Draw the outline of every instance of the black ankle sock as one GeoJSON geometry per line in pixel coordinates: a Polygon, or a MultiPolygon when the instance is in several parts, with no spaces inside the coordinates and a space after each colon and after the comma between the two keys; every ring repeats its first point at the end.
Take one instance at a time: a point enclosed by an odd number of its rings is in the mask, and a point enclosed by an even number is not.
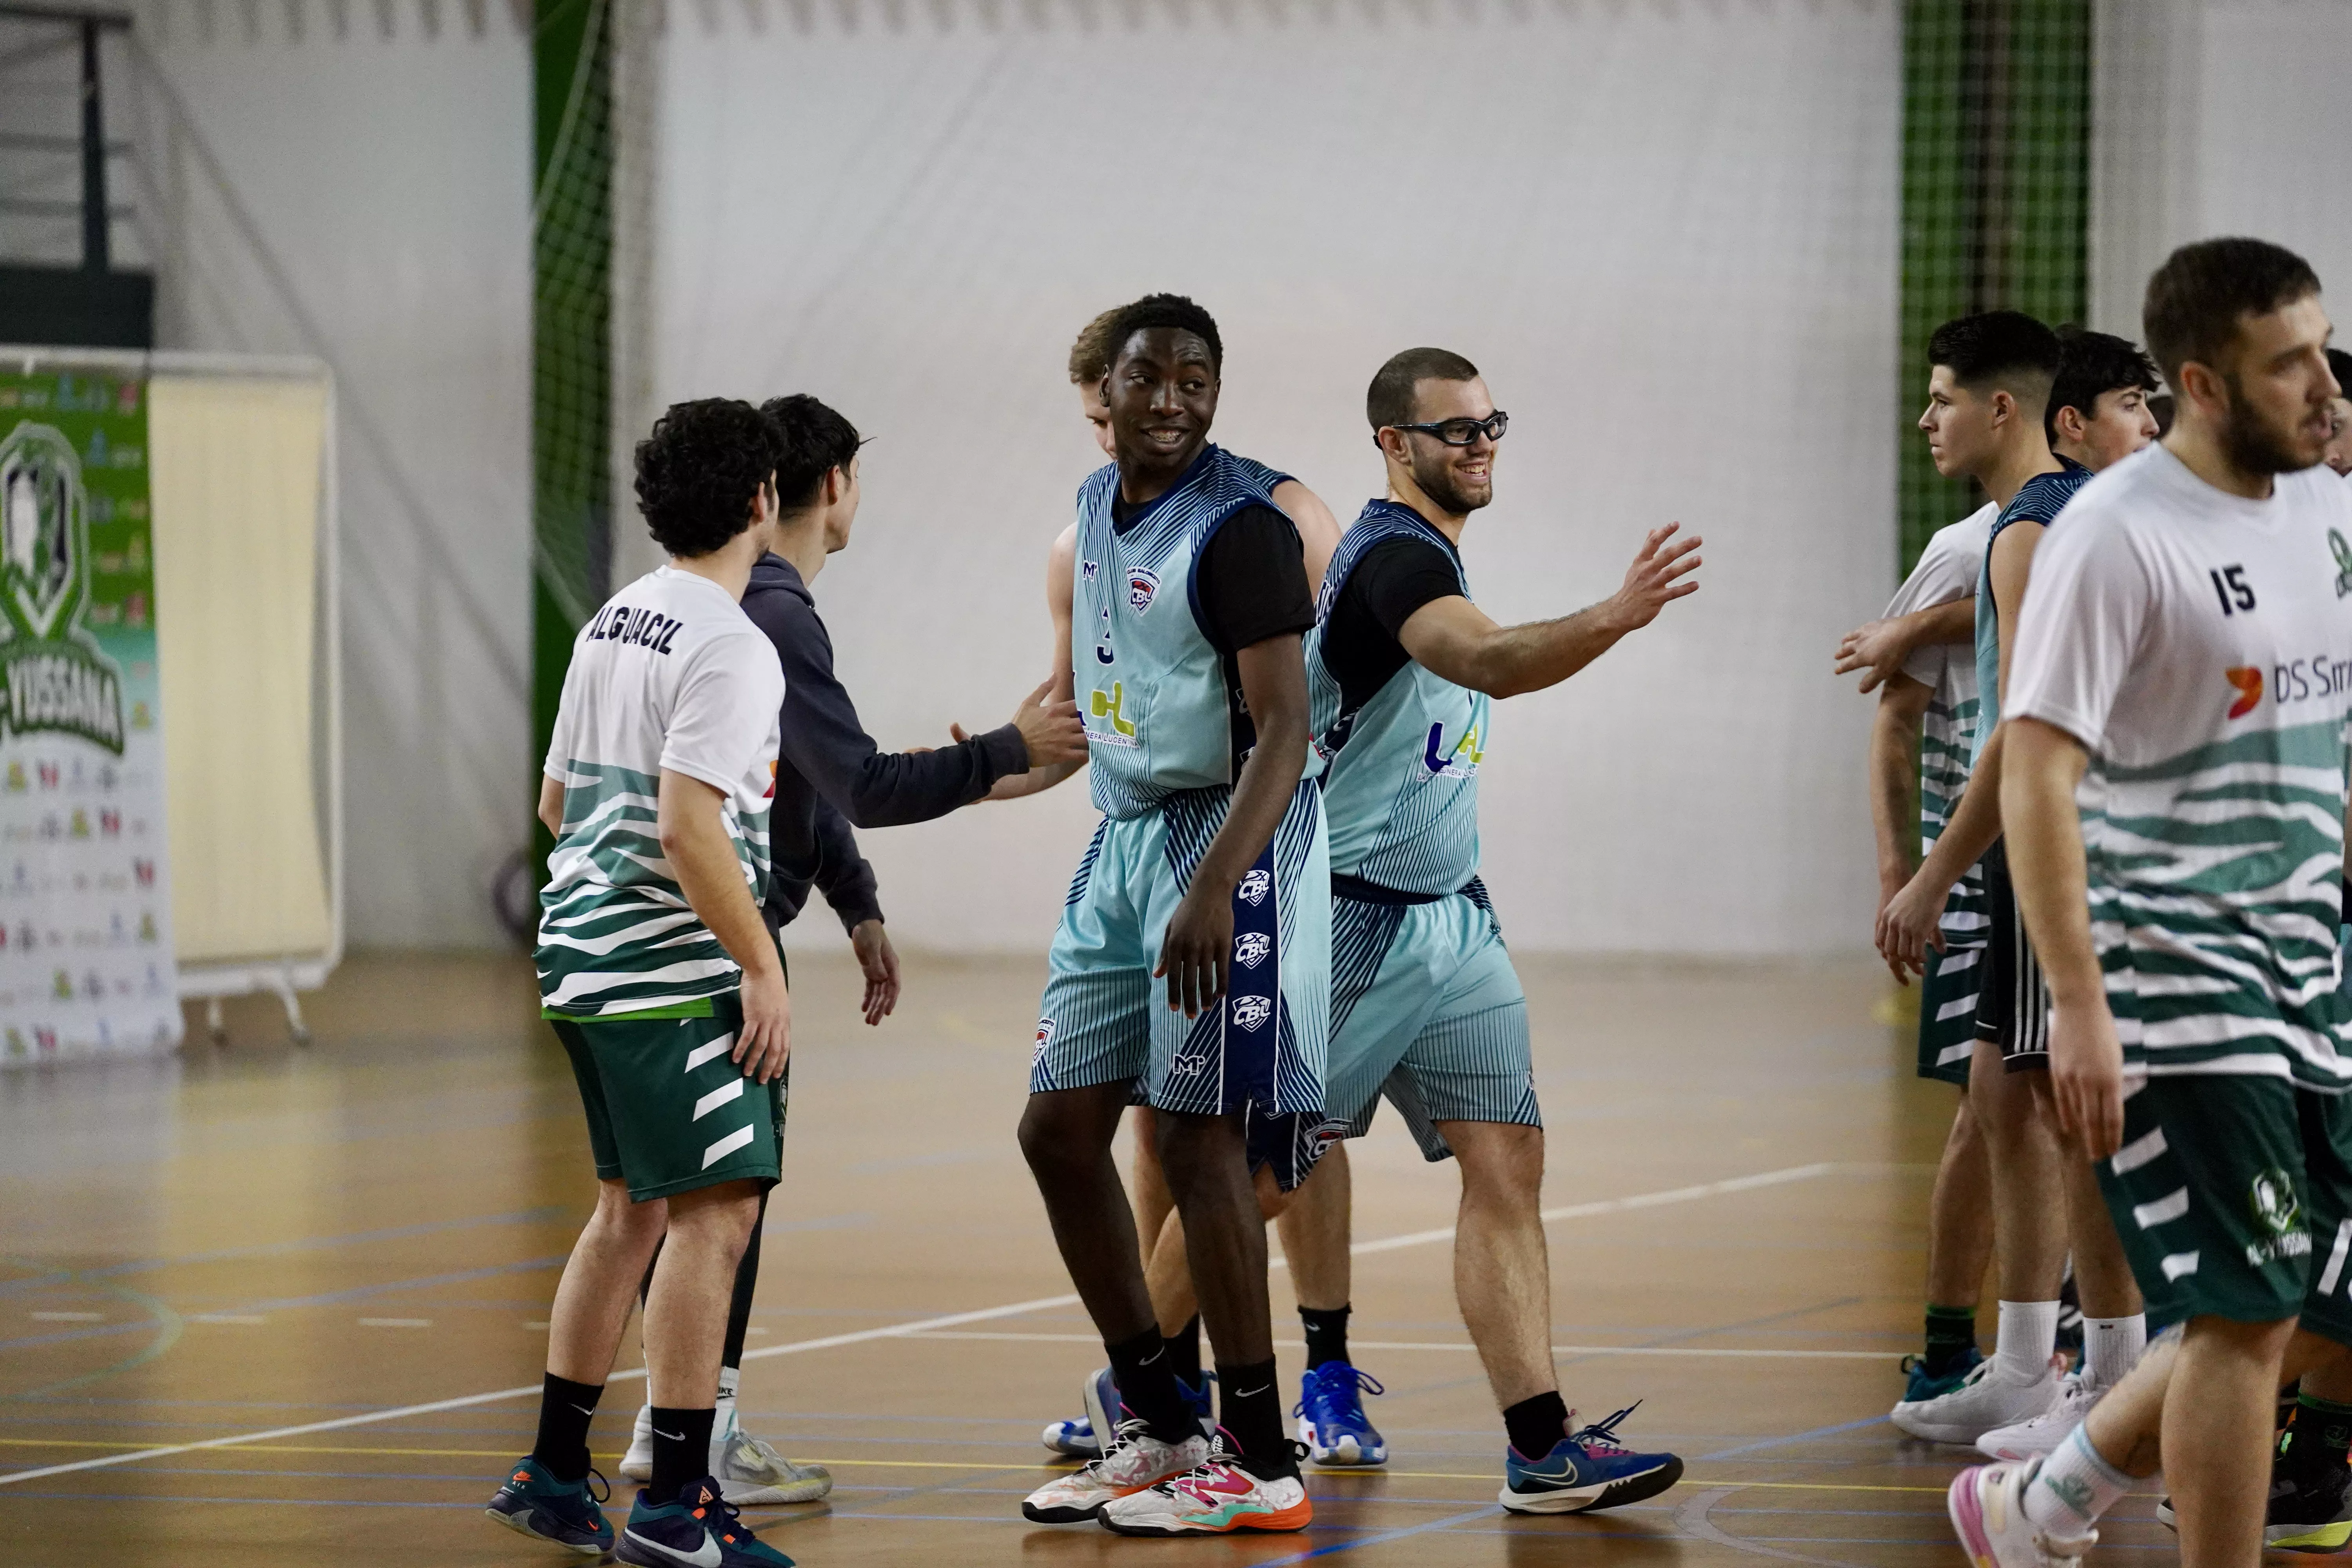
{"type": "Polygon", "coordinates": [[[2317,1478],[2331,1470],[2340,1475],[2347,1468],[2347,1453],[2352,1451],[2352,1405],[2332,1402],[2306,1394],[2300,1395],[2294,1414],[2279,1447],[2281,1468],[2299,1478],[2317,1478]]]}
{"type": "Polygon", "coordinates": [[[1197,1390],[1201,1385],[1202,1371],[1202,1353],[1201,1321],[1197,1311],[1175,1335],[1166,1337],[1165,1342],[1171,1369],[1178,1378],[1197,1390]]]}
{"type": "Polygon", "coordinates": [[[1298,1309],[1305,1332],[1307,1368],[1311,1371],[1328,1362],[1348,1362],[1347,1327],[1352,1307],[1344,1305],[1334,1310],[1319,1310],[1302,1307],[1298,1309]]]}
{"type": "Polygon", "coordinates": [[[585,1479],[591,1466],[587,1433],[604,1386],[575,1383],[550,1373],[544,1374],[538,1432],[530,1456],[560,1481],[574,1482],[585,1479]]]}
{"type": "Polygon", "coordinates": [[[1297,1475],[1297,1460],[1284,1426],[1276,1361],[1271,1359],[1258,1363],[1218,1367],[1220,1421],[1230,1441],[1240,1448],[1237,1464],[1260,1480],[1297,1475]]]}
{"type": "Polygon", "coordinates": [[[1567,1436],[1566,1427],[1569,1413],[1562,1397],[1556,1390],[1524,1400],[1502,1411],[1510,1445],[1524,1459],[1540,1459],[1550,1453],[1567,1436]]]}
{"type": "Polygon", "coordinates": [[[1940,1377],[1948,1373],[1976,1348],[1974,1308],[1929,1306],[1926,1309],[1924,1367],[1929,1377],[1940,1377]]]}
{"type": "MultiPolygon", "coordinates": [[[[1155,1325],[1127,1342],[1105,1345],[1125,1410],[1147,1422],[1150,1435],[1164,1442],[1176,1443],[1199,1434],[1199,1427],[1177,1386],[1168,1347],[1155,1325]]],[[[1108,1442],[1109,1435],[1097,1435],[1108,1442]]],[[[1114,1422],[1119,1414],[1111,1412],[1114,1422]]]]}
{"type": "Polygon", "coordinates": [[[653,1476],[646,1489],[649,1504],[658,1507],[673,1502],[682,1489],[707,1474],[709,1468],[709,1444],[715,1418],[715,1408],[707,1406],[697,1409],[654,1407],[650,1415],[653,1432],[653,1476]]]}

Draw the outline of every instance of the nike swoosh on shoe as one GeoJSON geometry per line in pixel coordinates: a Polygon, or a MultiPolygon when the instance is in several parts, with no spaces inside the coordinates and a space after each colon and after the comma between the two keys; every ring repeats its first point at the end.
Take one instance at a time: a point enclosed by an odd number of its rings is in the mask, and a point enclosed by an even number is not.
{"type": "Polygon", "coordinates": [[[706,1531],[704,1534],[701,1547],[693,1554],[684,1553],[629,1531],[625,1532],[627,1539],[641,1547],[650,1549],[684,1568],[717,1568],[722,1560],[722,1552],[719,1542],[706,1531]]]}

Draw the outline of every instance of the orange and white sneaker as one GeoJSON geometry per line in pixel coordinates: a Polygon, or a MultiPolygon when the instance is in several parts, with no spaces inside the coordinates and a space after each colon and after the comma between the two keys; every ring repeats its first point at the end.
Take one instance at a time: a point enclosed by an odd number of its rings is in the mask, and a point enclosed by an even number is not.
{"type": "Polygon", "coordinates": [[[1170,1537],[1247,1531],[1294,1531],[1305,1529],[1313,1520],[1312,1504],[1297,1475],[1263,1480],[1232,1462],[1234,1457],[1222,1432],[1198,1468],[1109,1502],[1097,1514],[1100,1524],[1124,1535],[1170,1537]]]}
{"type": "Polygon", "coordinates": [[[1025,1518],[1036,1523],[1076,1523],[1097,1518],[1107,1504],[1194,1469],[1204,1462],[1210,1452],[1209,1439],[1196,1436],[1172,1445],[1150,1436],[1142,1419],[1130,1416],[1119,1422],[1110,1452],[1070,1473],[1056,1478],[1024,1499],[1022,1510],[1025,1518]]]}

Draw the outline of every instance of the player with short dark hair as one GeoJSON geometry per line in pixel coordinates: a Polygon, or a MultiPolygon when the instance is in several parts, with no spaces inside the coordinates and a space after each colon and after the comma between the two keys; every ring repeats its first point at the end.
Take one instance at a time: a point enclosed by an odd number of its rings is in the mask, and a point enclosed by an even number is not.
{"type": "Polygon", "coordinates": [[[1106,815],[1081,864],[1053,945],[1021,1139],[1074,1282],[1104,1339],[1122,1409],[1097,1412],[1105,1457],[1032,1493],[1023,1511],[1042,1523],[1094,1519],[1124,1534],[1189,1534],[1303,1528],[1313,1515],[1283,1423],[1266,1298],[1265,1230],[1248,1167],[1246,1118],[1319,1116],[1328,994],[1328,861],[1319,793],[1308,773],[1307,692],[1299,639],[1314,618],[1297,534],[1254,473],[1208,441],[1219,395],[1222,342],[1209,314],[1188,298],[1154,294],[1121,310],[1104,388],[1116,458],[1079,490],[1075,574],[1049,568],[1049,597],[1074,594],[1072,626],[1055,681],[1083,679],[1094,800],[1106,815]],[[1138,1081],[1154,1108],[1161,1159],[1183,1223],[1203,1318],[1217,1355],[1221,1429],[1213,1444],[1202,1436],[1170,1365],[1110,1143],[1138,1081]]]}
{"type": "MultiPolygon", "coordinates": [[[[1945,323],[1930,339],[1930,405],[1921,420],[1939,472],[1974,477],[2000,507],[1990,531],[1974,611],[1979,710],[1968,783],[1958,809],[1911,880],[1881,909],[1877,942],[1888,962],[1922,972],[1928,948],[1944,946],[1939,922],[1950,891],[1973,864],[1981,863],[1989,922],[1969,1084],[1976,1123],[1986,1140],[1993,1204],[2000,1313],[1994,1354],[1955,1390],[1895,1405],[1892,1421],[1911,1436],[2021,1452],[2046,1449],[2136,1363],[2147,1337],[2142,1304],[2086,1165],[2057,1148],[2045,1112],[2048,1003],[1999,848],[2000,708],[2002,672],[2036,542],[2091,474],[2081,462],[2051,452],[2045,416],[2067,360],[2059,334],[2020,311],[1993,311],[1945,323]],[[2051,1369],[2069,1239],[2084,1316],[2084,1371],[2062,1378],[2051,1369]]],[[[2069,393],[2070,406],[2100,399],[2086,379],[2069,393]]],[[[2085,358],[2085,374],[2141,375],[2136,363],[2097,372],[2085,358]]]]}
{"type": "Polygon", "coordinates": [[[2150,279],[2145,314],[2148,342],[2177,398],[2178,420],[2162,443],[2116,465],[2082,490],[2034,564],[2034,587],[2013,642],[2001,802],[2017,893],[2055,1001],[2049,1071],[2058,1123],[2095,1162],[2106,1205],[2152,1311],[2186,1326],[2160,1342],[2046,1458],[1971,1468],[1951,1483],[1948,1510],[1971,1560],[1989,1568],[2069,1565],[2095,1542],[2097,1518],[2160,1464],[2170,1489],[2186,1563],[2254,1564],[2273,1527],[2322,1521],[2341,1510],[2343,1484],[2270,1495],[2273,1405],[2279,1384],[2351,1345],[2352,1047],[2341,996],[2347,718],[2352,714],[2351,490],[2316,468],[2330,432],[2329,323],[2308,265],[2262,240],[2227,238],[2182,247],[2150,279]]]}
{"type": "MultiPolygon", "coordinates": [[[[1471,602],[1459,544],[1472,513],[1492,501],[1494,463],[1507,424],[1472,362],[1450,351],[1419,347],[1391,357],[1371,381],[1366,408],[1389,484],[1344,535],[1321,594],[1307,662],[1332,846],[1333,1028],[1326,1111],[1353,1137],[1366,1133],[1383,1091],[1400,1109],[1429,1160],[1456,1159],[1462,1180],[1454,1272],[1463,1316],[1501,1411],[1507,1444],[1503,1506],[1516,1512],[1579,1512],[1632,1503],[1671,1487],[1683,1468],[1674,1455],[1632,1453],[1615,1436],[1626,1412],[1573,1428],[1553,1360],[1549,1263],[1539,1201],[1544,1152],[1524,997],[1478,869],[1477,781],[1491,745],[1491,699],[1547,689],[1569,679],[1696,586],[1699,539],[1675,540],[1678,524],[1651,531],[1616,595],[1570,616],[1514,626],[1498,626],[1471,602]]],[[[1357,1377],[1345,1366],[1309,1373],[1301,1405],[1310,1414],[1333,1403],[1320,1383],[1357,1377]]]]}
{"type": "Polygon", "coordinates": [[[768,858],[767,814],[784,682],[771,649],[739,605],[754,563],[772,542],[777,517],[775,432],[757,409],[730,399],[673,405],[636,450],[640,509],[671,560],[608,600],[576,637],[544,768],[537,814],[554,837],[537,954],[543,1009],[570,1057],[586,1113],[599,1184],[597,1205],[566,1264],[552,1309],[538,1439],[489,1503],[489,1516],[520,1532],[635,1564],[782,1568],[790,1562],[744,1527],[709,1468],[728,1290],[766,1191],[779,1177],[781,1105],[775,1089],[790,1050],[790,1001],[781,954],[759,911],[768,858]],[[659,1247],[644,1327],[653,1416],[652,1470],[617,1541],[589,1487],[588,1429],[645,1270],[659,1247]]]}
{"type": "MultiPolygon", "coordinates": [[[[807,394],[772,399],[761,408],[775,438],[775,471],[781,503],[772,548],[752,566],[742,611],[772,644],[786,680],[780,717],[780,750],[768,826],[770,870],[761,912],[771,931],[780,932],[820,889],[844,926],[866,979],[863,1016],[875,1026],[894,1009],[899,988],[898,959],[887,934],[873,869],[859,851],[853,829],[929,821],[984,797],[998,780],[1085,755],[1074,703],[1050,703],[1041,687],[1002,728],[935,750],[885,753],[866,733],[834,668],[832,642],[814,604],[811,585],[831,555],[847,547],[859,503],[859,433],[845,416],[807,394]]],[[[824,1467],[797,1463],[741,1429],[736,1396],[760,1265],[761,1232],[755,1225],[737,1273],[724,1342],[709,1470],[731,1503],[751,1506],[814,1501],[829,1493],[833,1479],[824,1467]]],[[[652,1473],[655,1420],[649,1405],[641,1407],[620,1473],[641,1480],[652,1473]]],[[[776,1088],[788,1107],[789,1068],[776,1088]]]]}
{"type": "Polygon", "coordinates": [[[2045,435],[2054,454],[2097,472],[2143,447],[2156,437],[2156,421],[2147,404],[2160,384],[2159,373],[2145,353],[2128,339],[2070,325],[2058,328],[2062,355],[2044,416],[2045,435]]]}

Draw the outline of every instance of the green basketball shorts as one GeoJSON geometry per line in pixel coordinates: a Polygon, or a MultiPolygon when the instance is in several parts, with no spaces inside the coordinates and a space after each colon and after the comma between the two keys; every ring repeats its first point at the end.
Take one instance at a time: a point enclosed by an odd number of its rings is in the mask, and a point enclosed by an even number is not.
{"type": "Polygon", "coordinates": [[[1929,947],[1926,970],[1920,980],[1917,1061],[1917,1076],[1966,1087],[1969,1082],[1977,1034],[1980,981],[1987,947],[1954,945],[1941,951],[1929,947]]]}
{"type": "Polygon", "coordinates": [[[777,1182],[786,1101],[783,1078],[765,1087],[747,1079],[730,1057],[741,1019],[740,995],[730,993],[712,998],[709,1016],[550,1020],[568,1053],[583,1100],[598,1178],[625,1181],[632,1200],[644,1201],[736,1180],[777,1182]]]}
{"type": "Polygon", "coordinates": [[[2205,1314],[2246,1323],[2300,1318],[2305,1328],[2339,1343],[2352,1344],[2352,1107],[2344,1097],[2301,1089],[2284,1079],[2235,1075],[2170,1075],[2126,1080],[2124,1145],[2097,1167],[2102,1189],[2153,1321],[2177,1321],[2205,1314]]]}

